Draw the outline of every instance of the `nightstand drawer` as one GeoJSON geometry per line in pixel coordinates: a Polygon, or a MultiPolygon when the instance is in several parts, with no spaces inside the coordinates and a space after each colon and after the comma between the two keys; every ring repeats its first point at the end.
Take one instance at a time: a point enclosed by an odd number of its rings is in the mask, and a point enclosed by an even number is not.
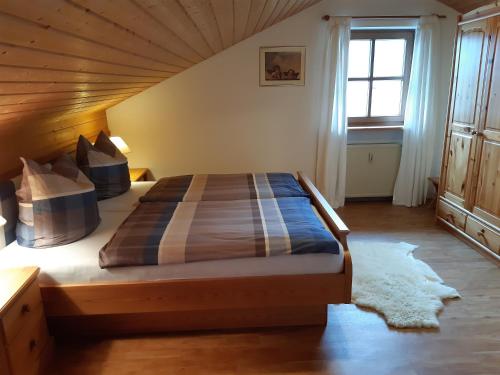
{"type": "Polygon", "coordinates": [[[40,370],[42,361],[41,355],[48,346],[49,337],[43,311],[39,311],[35,316],[34,314],[28,323],[12,342],[8,344],[9,357],[12,371],[12,375],[27,375],[38,374],[40,370]]]}
{"type": "Polygon", "coordinates": [[[32,320],[43,314],[43,307],[39,288],[36,283],[32,283],[28,288],[12,305],[4,314],[2,321],[4,331],[7,345],[14,340],[24,326],[25,327],[32,320]]]}

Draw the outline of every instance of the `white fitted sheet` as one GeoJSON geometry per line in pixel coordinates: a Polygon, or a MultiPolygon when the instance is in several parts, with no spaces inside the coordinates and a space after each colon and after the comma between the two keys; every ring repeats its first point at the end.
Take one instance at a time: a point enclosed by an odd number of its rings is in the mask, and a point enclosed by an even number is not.
{"type": "Polygon", "coordinates": [[[139,199],[155,182],[133,182],[130,191],[120,196],[99,202],[99,206],[102,222],[94,232],[82,240],[64,246],[42,249],[33,249],[21,247],[15,241],[0,251],[0,269],[27,266],[38,266],[41,270],[39,278],[41,284],[46,285],[65,284],[78,284],[132,281],[147,281],[179,279],[228,278],[232,277],[332,273],[341,272],[343,267],[343,252],[338,255],[326,254],[313,254],[259,258],[246,258],[210,261],[171,265],[124,267],[101,269],[98,263],[98,252],[109,240],[123,221],[136,206],[139,199]]]}

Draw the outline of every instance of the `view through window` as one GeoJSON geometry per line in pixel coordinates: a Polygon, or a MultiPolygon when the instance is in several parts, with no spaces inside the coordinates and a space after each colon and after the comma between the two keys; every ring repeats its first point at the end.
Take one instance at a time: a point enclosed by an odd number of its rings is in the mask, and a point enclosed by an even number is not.
{"type": "Polygon", "coordinates": [[[412,59],[414,32],[410,30],[353,30],[351,36],[349,51],[348,84],[347,93],[347,112],[349,120],[349,127],[366,126],[389,126],[402,125],[412,59]]]}

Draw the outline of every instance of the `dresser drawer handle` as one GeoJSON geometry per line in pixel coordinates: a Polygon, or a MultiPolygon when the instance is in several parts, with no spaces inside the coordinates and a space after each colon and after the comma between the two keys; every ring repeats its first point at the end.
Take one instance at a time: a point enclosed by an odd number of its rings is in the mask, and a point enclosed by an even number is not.
{"type": "Polygon", "coordinates": [[[486,230],[482,229],[481,230],[477,232],[478,237],[481,237],[482,238],[484,242],[488,243],[488,241],[485,235],[485,231],[486,230]]]}
{"type": "Polygon", "coordinates": [[[446,216],[446,220],[451,222],[451,223],[455,224],[455,219],[453,214],[447,214],[446,216]]]}
{"type": "Polygon", "coordinates": [[[30,308],[29,304],[23,304],[21,308],[21,313],[24,314],[31,312],[31,308],[30,308]]]}
{"type": "Polygon", "coordinates": [[[29,343],[29,348],[30,352],[33,352],[37,346],[37,344],[36,340],[32,339],[29,343]]]}

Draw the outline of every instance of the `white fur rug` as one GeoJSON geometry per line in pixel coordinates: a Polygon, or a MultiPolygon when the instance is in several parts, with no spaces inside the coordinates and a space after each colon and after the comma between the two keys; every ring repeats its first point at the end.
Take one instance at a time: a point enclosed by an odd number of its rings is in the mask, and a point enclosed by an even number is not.
{"type": "Polygon", "coordinates": [[[439,327],[437,314],[443,307],[442,299],[459,297],[459,293],[454,289],[443,284],[443,280],[425,263],[413,257],[413,252],[417,246],[402,242],[398,243],[359,241],[350,241],[349,246],[351,252],[353,265],[353,278],[352,299],[357,305],[374,309],[384,315],[386,320],[389,325],[400,328],[424,328],[439,327]]]}

